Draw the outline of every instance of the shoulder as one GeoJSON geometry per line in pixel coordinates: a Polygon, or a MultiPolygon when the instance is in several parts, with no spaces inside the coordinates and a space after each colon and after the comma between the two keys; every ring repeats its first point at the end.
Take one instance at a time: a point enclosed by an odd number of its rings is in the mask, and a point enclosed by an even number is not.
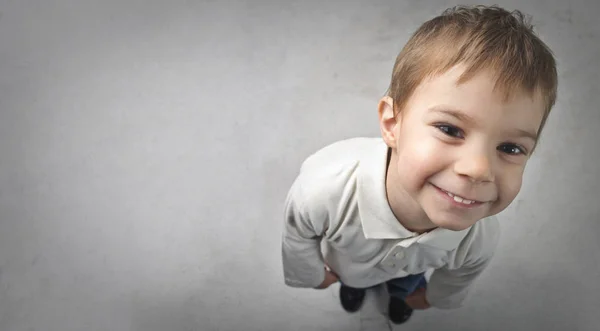
{"type": "Polygon", "coordinates": [[[376,146],[381,143],[381,139],[362,137],[357,137],[337,141],[327,145],[319,149],[307,157],[303,162],[301,166],[301,173],[324,174],[323,168],[330,171],[337,168],[342,167],[347,164],[353,164],[359,161],[365,153],[371,150],[376,146]]]}
{"type": "Polygon", "coordinates": [[[458,258],[462,257],[464,263],[476,263],[480,261],[486,261],[492,258],[498,245],[501,234],[501,230],[499,222],[496,216],[490,216],[479,221],[472,226],[459,246],[457,259],[458,258]]]}
{"type": "Polygon", "coordinates": [[[470,240],[472,245],[477,245],[481,248],[488,247],[495,247],[499,241],[501,230],[499,222],[496,216],[489,216],[479,221],[472,226],[467,235],[470,240]]]}
{"type": "Polygon", "coordinates": [[[378,143],[377,139],[358,137],[338,141],[325,146],[321,148],[306,158],[302,163],[298,177],[304,189],[314,194],[327,193],[327,189],[335,189],[351,180],[363,157],[370,149],[378,143]]]}
{"type": "Polygon", "coordinates": [[[338,141],[325,146],[308,156],[302,163],[294,185],[299,187],[295,190],[302,195],[303,204],[308,208],[324,211],[332,206],[338,206],[344,195],[352,194],[356,185],[357,171],[364,154],[381,141],[376,138],[356,137],[338,141]]]}

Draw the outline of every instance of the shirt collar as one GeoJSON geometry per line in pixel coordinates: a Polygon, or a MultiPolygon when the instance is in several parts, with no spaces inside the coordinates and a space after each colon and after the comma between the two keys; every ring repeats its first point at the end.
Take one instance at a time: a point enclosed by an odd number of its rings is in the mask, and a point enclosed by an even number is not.
{"type": "Polygon", "coordinates": [[[360,216],[364,234],[367,239],[402,239],[414,237],[420,237],[417,241],[418,243],[436,247],[449,251],[455,249],[466,235],[470,228],[460,231],[438,228],[420,236],[415,233],[404,228],[396,218],[389,205],[385,185],[388,147],[381,138],[373,138],[378,140],[375,145],[361,156],[359,168],[357,197],[360,216]]]}

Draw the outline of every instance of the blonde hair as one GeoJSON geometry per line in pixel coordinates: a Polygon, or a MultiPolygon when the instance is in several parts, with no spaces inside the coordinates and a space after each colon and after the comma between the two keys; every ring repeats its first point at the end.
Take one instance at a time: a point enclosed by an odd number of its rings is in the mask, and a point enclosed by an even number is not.
{"type": "Polygon", "coordinates": [[[545,110],[542,122],[538,131],[539,135],[556,100],[557,88],[557,75],[555,59],[551,50],[534,34],[533,27],[523,13],[516,10],[511,12],[496,6],[458,6],[448,9],[438,16],[422,24],[412,36],[399,54],[394,65],[391,83],[386,94],[394,100],[394,109],[396,113],[402,109],[418,85],[425,79],[445,72],[459,63],[467,66],[458,83],[464,82],[480,71],[486,69],[495,74],[497,87],[508,99],[514,92],[525,92],[532,96],[537,93],[544,98],[545,110]]]}

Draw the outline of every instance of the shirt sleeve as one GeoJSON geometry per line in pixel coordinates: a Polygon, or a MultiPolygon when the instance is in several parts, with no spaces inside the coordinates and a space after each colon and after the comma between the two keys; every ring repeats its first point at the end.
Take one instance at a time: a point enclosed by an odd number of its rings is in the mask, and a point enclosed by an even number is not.
{"type": "Polygon", "coordinates": [[[305,202],[307,198],[302,189],[300,179],[301,178],[297,178],[292,185],[285,201],[284,222],[282,241],[282,255],[285,284],[292,287],[309,288],[316,288],[325,280],[325,265],[321,251],[320,246],[325,220],[309,210],[308,206],[305,202]]]}
{"type": "Polygon", "coordinates": [[[487,221],[489,224],[485,230],[478,230],[475,239],[471,238],[470,243],[458,248],[454,259],[465,261],[458,267],[448,266],[434,270],[427,285],[426,298],[431,306],[440,309],[454,309],[462,307],[474,282],[485,270],[491,262],[499,239],[499,226],[495,219],[487,221]]]}
{"type": "Polygon", "coordinates": [[[453,309],[462,307],[472,284],[477,277],[482,273],[491,261],[491,257],[486,259],[482,259],[471,265],[465,265],[458,269],[453,270],[446,267],[438,269],[434,271],[427,286],[426,297],[431,306],[442,309],[453,309]]]}

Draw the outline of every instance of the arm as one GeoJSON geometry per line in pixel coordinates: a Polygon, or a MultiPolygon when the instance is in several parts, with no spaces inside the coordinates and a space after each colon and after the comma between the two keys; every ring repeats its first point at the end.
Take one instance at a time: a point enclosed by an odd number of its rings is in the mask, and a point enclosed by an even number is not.
{"type": "Polygon", "coordinates": [[[291,187],[285,202],[284,225],[282,239],[282,255],[285,284],[292,287],[315,288],[319,286],[325,278],[325,264],[321,253],[320,246],[321,237],[324,231],[324,225],[325,217],[311,217],[310,212],[305,203],[305,196],[298,178],[291,187]]]}
{"type": "Polygon", "coordinates": [[[436,269],[433,273],[427,286],[426,295],[427,302],[433,307],[441,309],[449,309],[460,308],[463,304],[473,283],[486,268],[491,261],[492,255],[475,261],[453,270],[446,267],[440,269],[436,269]]]}
{"type": "Polygon", "coordinates": [[[500,233],[500,228],[498,220],[494,217],[489,217],[474,226],[458,248],[452,254],[453,258],[447,266],[434,271],[427,286],[426,298],[431,306],[442,309],[451,309],[461,307],[467,297],[472,285],[490,264],[499,241],[500,233]]]}

